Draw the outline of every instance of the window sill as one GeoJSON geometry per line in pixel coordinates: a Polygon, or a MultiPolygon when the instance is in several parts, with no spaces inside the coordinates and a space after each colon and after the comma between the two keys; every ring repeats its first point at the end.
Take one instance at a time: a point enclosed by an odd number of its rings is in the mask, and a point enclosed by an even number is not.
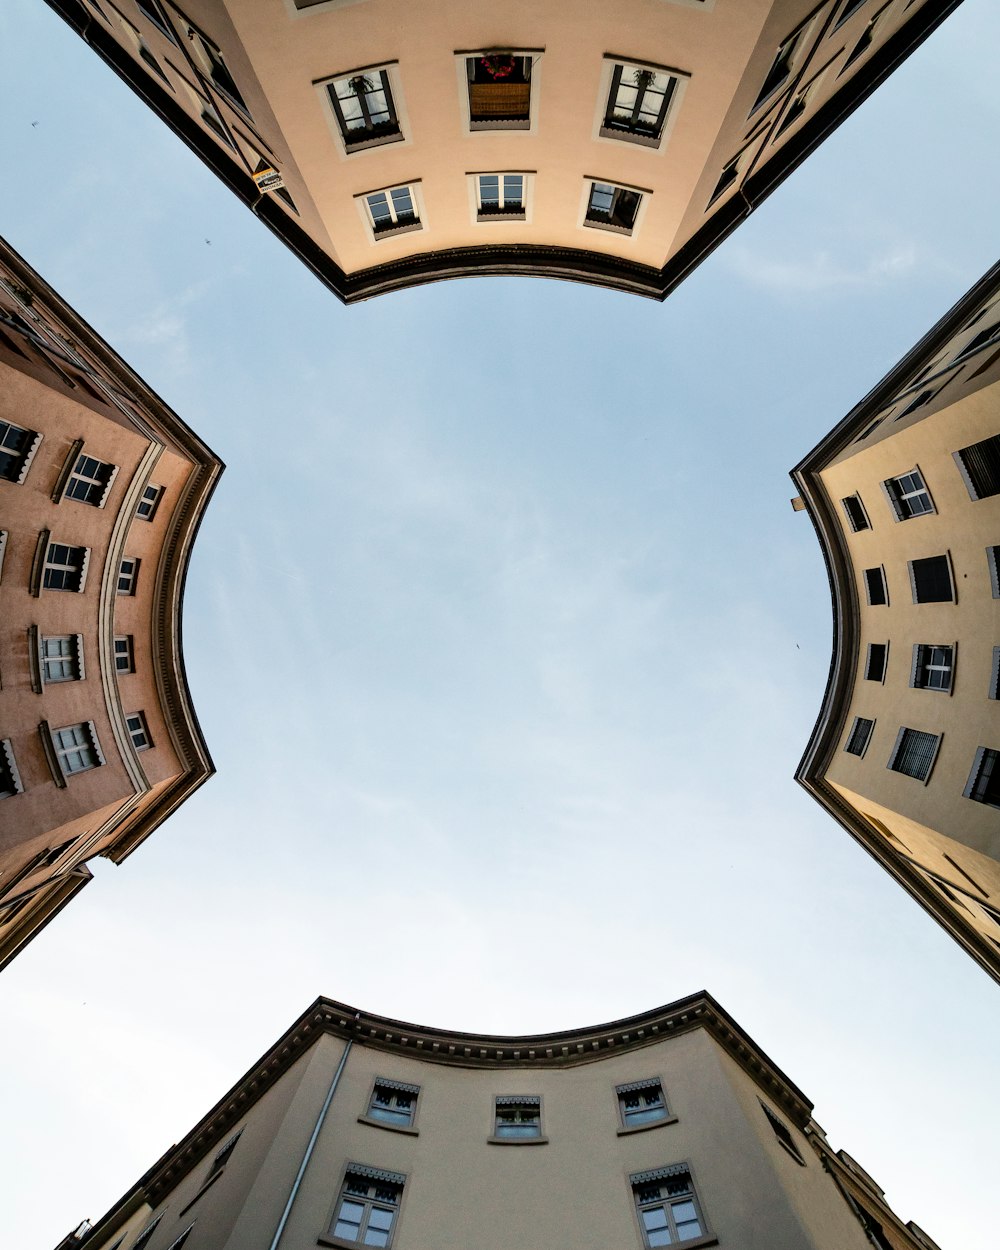
{"type": "Polygon", "coordinates": [[[485,212],[480,210],[477,215],[477,223],[482,224],[506,221],[523,222],[526,220],[526,212],[523,209],[514,211],[499,210],[492,212],[485,212]]]}
{"type": "Polygon", "coordinates": [[[601,137],[638,145],[653,149],[658,149],[660,145],[660,136],[648,135],[608,126],[601,126],[599,133],[601,137]]]}
{"type": "Polygon", "coordinates": [[[346,152],[350,154],[372,148],[402,141],[403,137],[401,131],[397,130],[386,134],[370,136],[366,138],[350,139],[346,136],[342,136],[346,152]]]}
{"type": "Polygon", "coordinates": [[[530,117],[525,118],[514,118],[506,119],[500,118],[478,119],[474,118],[470,119],[470,132],[506,130],[529,130],[531,125],[530,117]]]}
{"type": "Polygon", "coordinates": [[[357,1122],[381,1129],[412,1136],[419,1136],[419,1130],[412,1126],[407,1126],[394,1124],[371,1117],[361,1115],[357,1117],[357,1122]]]}
{"type": "Polygon", "coordinates": [[[610,221],[603,221],[589,218],[585,218],[583,224],[587,228],[592,228],[609,232],[628,237],[632,235],[635,226],[629,227],[617,225],[610,221]]]}
{"type": "Polygon", "coordinates": [[[617,1131],[617,1136],[624,1136],[642,1132],[674,1124],[678,1122],[678,1116],[669,1116],[651,1122],[632,1126],[621,1127],[617,1131]]]}
{"type": "Polygon", "coordinates": [[[421,221],[418,220],[396,225],[380,230],[373,229],[373,237],[375,244],[384,239],[420,230],[423,228],[421,221]]]}
{"type": "Polygon", "coordinates": [[[678,1250],[699,1250],[703,1247],[715,1246],[719,1244],[717,1237],[711,1234],[707,1234],[691,1240],[674,1243],[678,1248],[678,1250]]]}
{"type": "Polygon", "coordinates": [[[547,1136],[525,1137],[503,1137],[491,1136],[487,1138],[488,1144],[495,1144],[509,1146],[530,1146],[534,1145],[547,1144],[549,1140],[547,1136]]]}

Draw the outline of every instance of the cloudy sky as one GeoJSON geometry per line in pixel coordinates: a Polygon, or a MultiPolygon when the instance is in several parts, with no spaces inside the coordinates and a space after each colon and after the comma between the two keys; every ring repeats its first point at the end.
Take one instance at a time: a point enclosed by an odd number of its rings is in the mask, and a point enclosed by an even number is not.
{"type": "Polygon", "coordinates": [[[83,1217],[96,1218],[207,1109],[318,993],[425,1024],[510,1033],[610,1020],[708,988],[815,1102],[818,1122],[874,1175],[903,1219],[914,1219],[948,1250],[994,1250],[1000,990],[791,780],[819,707],[829,659],[832,618],[823,562],[807,517],[791,512],[788,470],[997,257],[1000,14],[991,0],[967,0],[960,12],[663,305],[571,284],[511,279],[446,283],[343,309],[39,0],[5,0],[0,8],[0,101],[6,158],[0,231],[229,464],[196,546],[184,615],[188,676],[219,774],[121,868],[97,860],[95,881],[1,976],[3,1245],[48,1250],[83,1217]]]}

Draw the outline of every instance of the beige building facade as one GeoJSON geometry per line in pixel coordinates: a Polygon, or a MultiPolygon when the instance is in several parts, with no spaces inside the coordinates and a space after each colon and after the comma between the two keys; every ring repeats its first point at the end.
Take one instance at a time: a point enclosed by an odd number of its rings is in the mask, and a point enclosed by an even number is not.
{"type": "Polygon", "coordinates": [[[190,701],[181,652],[181,611],[185,572],[198,525],[223,466],[213,453],[7,244],[0,240],[0,966],[8,961],[92,876],[85,862],[98,854],[120,863],[214,770],[190,701]]]}
{"type": "Polygon", "coordinates": [[[674,1246],[769,1250],[937,1250],[936,1244],[913,1223],[903,1224],[889,1208],[879,1187],[849,1155],[832,1150],[804,1096],[708,994],[703,993],[638,1016],[578,1030],[518,1038],[450,1032],[378,1017],[321,997],[181,1142],[172,1147],[94,1226],[86,1221],[65,1239],[60,1250],[304,1250],[318,1246],[417,1250],[612,1247],[623,1250],[674,1246]]]}
{"type": "Polygon", "coordinates": [[[996,979],[1000,980],[1000,264],[983,278],[792,473],[817,529],[829,571],[835,618],[834,655],[823,707],[797,778],[996,979]]]}
{"type": "Polygon", "coordinates": [[[570,278],[662,299],[959,4],[958,0],[624,0],[612,6],[582,6],[573,0],[513,1],[501,7],[450,0],[418,5],[401,0],[50,0],[50,4],[340,297],[348,302],[427,281],[472,274],[526,274],[570,278]]]}

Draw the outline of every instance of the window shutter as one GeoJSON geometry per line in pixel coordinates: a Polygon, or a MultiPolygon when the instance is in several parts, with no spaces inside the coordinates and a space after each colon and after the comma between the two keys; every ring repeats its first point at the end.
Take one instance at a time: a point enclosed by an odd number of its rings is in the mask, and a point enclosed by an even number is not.
{"type": "Polygon", "coordinates": [[[922,662],[924,647],[920,644],[913,644],[912,659],[910,678],[909,684],[911,688],[916,688],[920,686],[920,671],[922,666],[922,662]]]}
{"type": "Polygon", "coordinates": [[[953,453],[971,497],[974,500],[1000,494],[1000,435],[994,435],[989,438],[953,453]]]}
{"type": "Polygon", "coordinates": [[[945,602],[953,601],[954,595],[948,557],[944,555],[910,561],[910,566],[914,603],[945,602]]]}
{"type": "Polygon", "coordinates": [[[993,658],[989,692],[989,698],[995,700],[1000,699],[1000,646],[993,647],[993,658]]]}

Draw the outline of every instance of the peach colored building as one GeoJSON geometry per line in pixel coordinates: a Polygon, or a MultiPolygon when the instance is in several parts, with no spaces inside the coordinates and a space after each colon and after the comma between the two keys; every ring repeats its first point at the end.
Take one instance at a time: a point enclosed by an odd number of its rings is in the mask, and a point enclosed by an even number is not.
{"type": "Polygon", "coordinates": [[[792,472],[824,548],[834,605],[834,654],[822,711],[796,777],[995,979],[1000,980],[1000,268],[997,264],[792,472]]]}
{"type": "Polygon", "coordinates": [[[849,1155],[831,1148],[804,1095],[709,995],[701,993],[641,1015],[592,1027],[534,1036],[496,1036],[444,1031],[375,1016],[320,997],[187,1135],[174,1145],[92,1226],[88,1220],[61,1242],[60,1250],[304,1250],[369,1246],[389,1250],[654,1249],[665,1246],[746,1250],[938,1250],[930,1236],[894,1215],[877,1184],[849,1155]]]}
{"type": "Polygon", "coordinates": [[[7,244],[0,240],[0,966],[8,961],[92,876],[85,863],[98,854],[120,863],[214,770],[189,699],[181,652],[181,608],[186,567],[198,525],[223,466],[213,453],[7,244]]]}
{"type": "Polygon", "coordinates": [[[430,280],[473,274],[526,274],[570,278],[662,299],[957,6],[959,0],[625,0],[609,5],[581,5],[578,0],[510,0],[502,6],[457,0],[47,0],[302,260],[346,303],[430,280]]]}

